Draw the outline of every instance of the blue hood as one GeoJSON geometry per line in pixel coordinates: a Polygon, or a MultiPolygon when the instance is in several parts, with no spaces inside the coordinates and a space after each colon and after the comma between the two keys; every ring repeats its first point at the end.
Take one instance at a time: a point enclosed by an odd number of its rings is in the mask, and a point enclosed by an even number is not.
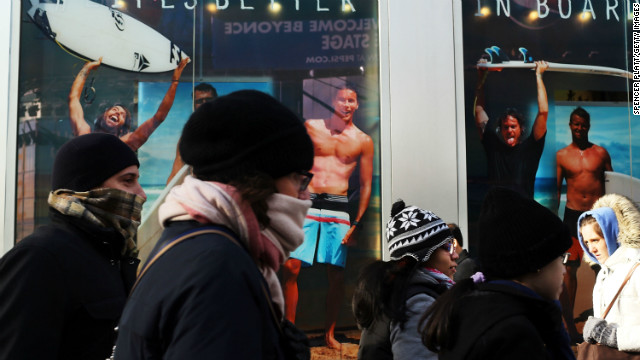
{"type": "Polygon", "coordinates": [[[597,259],[591,254],[585,245],[580,231],[580,223],[585,216],[590,215],[595,218],[601,229],[605,239],[609,256],[610,256],[618,249],[619,245],[617,241],[619,231],[617,218],[613,209],[609,207],[602,207],[584,212],[579,218],[578,223],[578,235],[580,246],[593,262],[599,263],[597,259]]]}

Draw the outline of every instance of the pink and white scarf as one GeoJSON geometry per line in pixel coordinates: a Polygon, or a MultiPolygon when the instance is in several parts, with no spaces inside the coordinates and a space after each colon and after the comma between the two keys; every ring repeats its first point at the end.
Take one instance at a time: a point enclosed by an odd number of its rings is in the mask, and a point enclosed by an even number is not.
{"type": "Polygon", "coordinates": [[[159,221],[164,225],[167,221],[192,220],[205,224],[211,223],[226,226],[236,233],[259,268],[269,287],[273,302],[280,311],[280,317],[284,312],[284,297],[276,273],[292,251],[302,244],[304,237],[302,228],[305,216],[311,205],[311,200],[303,200],[277,193],[273,194],[267,201],[270,224],[266,229],[261,229],[256,217],[248,203],[242,199],[241,194],[232,186],[226,184],[199,180],[191,176],[187,176],[182,184],[173,188],[159,210],[159,221]]]}

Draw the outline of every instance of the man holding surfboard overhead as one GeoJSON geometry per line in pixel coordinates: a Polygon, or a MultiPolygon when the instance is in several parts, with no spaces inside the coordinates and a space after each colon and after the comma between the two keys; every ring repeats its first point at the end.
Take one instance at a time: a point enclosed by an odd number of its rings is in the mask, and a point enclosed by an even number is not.
{"type": "Polygon", "coordinates": [[[544,146],[547,129],[548,105],[546,90],[543,80],[543,74],[548,68],[548,63],[544,61],[535,61],[535,68],[538,110],[530,135],[525,136],[525,128],[524,117],[516,110],[512,108],[507,109],[499,119],[497,126],[494,121],[490,122],[485,107],[483,87],[487,74],[486,68],[478,66],[479,83],[476,88],[476,103],[474,107],[474,112],[477,129],[487,157],[488,175],[490,183],[495,186],[501,186],[510,188],[529,198],[533,198],[535,177],[544,146]]]}
{"type": "Polygon", "coordinates": [[[121,104],[114,104],[96,119],[93,131],[84,117],[84,112],[80,100],[86,79],[91,71],[99,67],[102,62],[102,58],[86,63],[76,77],[72,85],[69,97],[69,113],[72,130],[75,136],[79,136],[93,132],[109,133],[117,136],[133,150],[137,151],[148,139],[155,130],[166,118],[173,104],[179,80],[184,69],[190,60],[187,56],[180,61],[173,73],[171,84],[154,116],[140,125],[132,132],[130,131],[132,119],[129,110],[121,104]]]}
{"type": "Polygon", "coordinates": [[[596,200],[605,194],[605,171],[613,171],[610,156],[606,149],[590,142],[588,138],[588,133],[590,129],[590,115],[585,109],[578,107],[571,112],[569,120],[569,126],[571,133],[572,143],[556,152],[557,182],[557,197],[559,206],[563,180],[567,182],[566,195],[566,203],[563,222],[569,227],[572,235],[573,244],[569,251],[571,255],[566,264],[565,284],[566,288],[561,297],[563,308],[568,310],[565,319],[568,324],[570,334],[573,339],[578,337],[577,331],[574,324],[571,329],[569,323],[573,324],[573,309],[577,288],[577,271],[582,259],[583,252],[577,236],[577,222],[582,213],[591,209],[596,200]]]}
{"type": "Polygon", "coordinates": [[[354,244],[353,233],[361,220],[369,204],[372,182],[374,146],[371,137],[354,125],[353,118],[359,104],[356,90],[348,87],[338,89],[333,99],[334,112],[329,119],[309,119],[304,123],[314,145],[314,162],[311,171],[314,175],[309,185],[313,204],[306,217],[304,225],[305,237],[303,244],[293,252],[283,266],[283,289],[285,300],[285,316],[290,322],[295,322],[298,294],[297,279],[302,266],[312,266],[315,261],[326,264],[329,288],[327,292],[325,323],[325,341],[328,348],[339,349],[341,345],[335,338],[334,333],[341,302],[344,295],[344,270],[346,263],[347,247],[354,244]],[[360,196],[356,218],[351,220],[348,213],[348,197],[349,179],[359,164],[360,196]]]}

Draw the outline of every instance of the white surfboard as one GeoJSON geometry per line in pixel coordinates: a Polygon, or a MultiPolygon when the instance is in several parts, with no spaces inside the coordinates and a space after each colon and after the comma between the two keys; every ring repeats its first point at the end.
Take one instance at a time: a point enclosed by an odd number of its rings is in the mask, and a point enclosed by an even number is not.
{"type": "Polygon", "coordinates": [[[159,221],[159,208],[173,187],[182,183],[189,172],[190,167],[186,164],[176,174],[161,193],[155,202],[152,204],[150,209],[141,220],[141,224],[138,229],[137,238],[137,244],[139,251],[139,257],[141,261],[141,264],[144,264],[148,256],[162,234],[163,228],[159,221]]]}
{"type": "Polygon", "coordinates": [[[605,171],[605,193],[609,194],[614,193],[626,196],[632,200],[637,204],[640,203],[640,179],[622,173],[605,171]]]}
{"type": "MultiPolygon", "coordinates": [[[[548,62],[549,66],[548,71],[565,72],[582,73],[586,74],[605,75],[624,77],[629,79],[633,79],[633,74],[625,70],[611,67],[598,66],[574,64],[569,64],[552,62],[548,62]]],[[[506,61],[501,63],[478,63],[477,68],[485,68],[491,71],[500,71],[504,69],[535,69],[535,63],[527,63],[520,61],[506,61]]]]}
{"type": "Polygon", "coordinates": [[[178,46],[157,31],[132,17],[113,8],[86,0],[68,0],[46,3],[42,3],[38,0],[31,0],[31,7],[27,13],[34,22],[44,33],[63,47],[87,59],[96,60],[102,56],[102,64],[129,71],[154,73],[171,71],[175,69],[182,59],[188,56],[178,46]]]}

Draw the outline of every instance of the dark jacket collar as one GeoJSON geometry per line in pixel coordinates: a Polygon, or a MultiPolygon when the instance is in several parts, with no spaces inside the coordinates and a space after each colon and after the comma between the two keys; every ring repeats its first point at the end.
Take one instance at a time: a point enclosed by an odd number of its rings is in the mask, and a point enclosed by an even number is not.
{"type": "Polygon", "coordinates": [[[81,239],[86,241],[89,245],[95,249],[100,253],[110,259],[118,260],[123,257],[121,254],[125,241],[123,236],[116,229],[109,227],[101,227],[90,223],[81,219],[65,215],[50,207],[50,217],[55,225],[64,228],[68,231],[78,234],[81,239]]]}

